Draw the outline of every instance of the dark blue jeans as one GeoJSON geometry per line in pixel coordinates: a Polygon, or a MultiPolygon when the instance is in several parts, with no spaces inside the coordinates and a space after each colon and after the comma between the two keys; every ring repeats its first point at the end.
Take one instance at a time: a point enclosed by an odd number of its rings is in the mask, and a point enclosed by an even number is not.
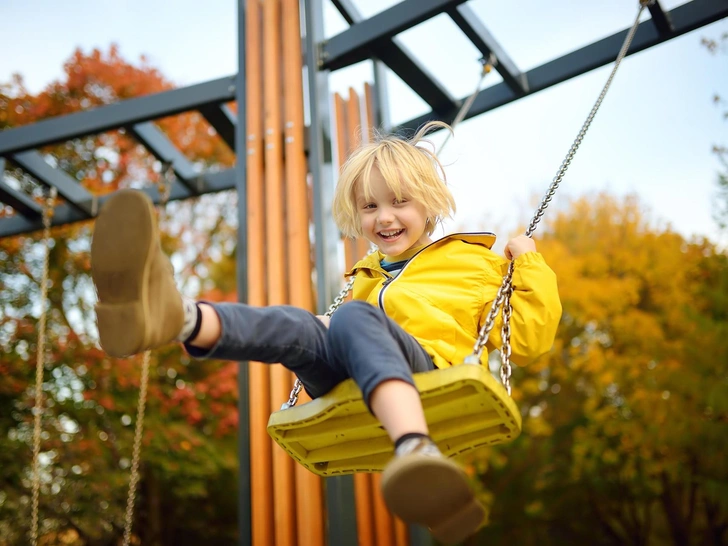
{"type": "Polygon", "coordinates": [[[411,374],[435,369],[431,358],[417,341],[379,309],[362,301],[344,303],[333,315],[328,329],[314,314],[296,307],[288,306],[254,307],[243,304],[220,303],[212,305],[221,320],[222,334],[216,346],[209,350],[203,350],[187,344],[186,349],[192,357],[242,361],[251,360],[269,363],[280,363],[297,375],[312,398],[321,397],[346,378],[353,378],[362,391],[364,400],[368,403],[371,392],[384,380],[399,379],[414,385],[411,374]]]}

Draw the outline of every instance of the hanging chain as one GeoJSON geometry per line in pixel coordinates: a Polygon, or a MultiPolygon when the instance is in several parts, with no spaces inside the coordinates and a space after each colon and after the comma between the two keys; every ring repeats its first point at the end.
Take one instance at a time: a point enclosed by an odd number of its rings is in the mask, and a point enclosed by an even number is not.
{"type": "MultiPolygon", "coordinates": [[[[143,356],[139,398],[137,406],[137,412],[129,483],[125,513],[123,546],[129,546],[131,538],[136,491],[140,476],[139,471],[147,396],[149,372],[151,357],[151,351],[146,351],[143,356]]],[[[172,165],[165,162],[162,166],[162,178],[157,186],[160,196],[159,214],[161,218],[169,198],[174,177],[172,165]]]]}
{"type": "Polygon", "coordinates": [[[480,77],[474,91],[466,100],[461,107],[451,125],[451,131],[449,131],[436,153],[438,155],[440,154],[451,137],[453,133],[452,132],[465,117],[470,110],[475,99],[480,92],[483,81],[487,75],[497,63],[497,59],[493,53],[491,53],[486,61],[484,57],[480,59],[482,66],[480,77]]]}
{"type": "Polygon", "coordinates": [[[45,354],[47,299],[49,272],[50,234],[51,221],[54,211],[54,204],[57,193],[56,187],[52,187],[45,201],[42,213],[44,252],[40,290],[41,312],[39,319],[35,379],[35,397],[34,406],[32,411],[34,419],[33,432],[32,500],[31,507],[31,525],[30,530],[32,546],[37,546],[39,535],[39,514],[40,474],[41,420],[43,412],[43,393],[42,389],[45,360],[45,354]]]}
{"type": "Polygon", "coordinates": [[[136,489],[139,479],[139,465],[141,450],[141,445],[143,434],[144,420],[146,405],[148,379],[150,363],[150,351],[146,351],[143,356],[141,383],[137,409],[137,415],[133,445],[131,469],[125,514],[125,518],[123,542],[123,546],[129,546],[132,529],[136,489]]]}
{"type": "MultiPolygon", "coordinates": [[[[511,313],[510,298],[513,290],[512,281],[514,269],[514,262],[510,261],[509,267],[474,346],[473,353],[464,359],[466,364],[480,364],[481,356],[490,332],[493,327],[501,305],[503,305],[503,320],[500,376],[504,386],[510,396],[511,390],[510,378],[511,374],[510,358],[511,354],[510,339],[510,326],[509,322],[511,313]]],[[[656,0],[640,0],[640,6],[635,21],[627,34],[624,42],[615,61],[611,72],[602,90],[566,156],[533,217],[525,233],[526,236],[531,237],[553,197],[585,136],[598,110],[602,103],[618,69],[632,42],[638,27],[642,12],[645,7],[652,4],[656,0]]]]}

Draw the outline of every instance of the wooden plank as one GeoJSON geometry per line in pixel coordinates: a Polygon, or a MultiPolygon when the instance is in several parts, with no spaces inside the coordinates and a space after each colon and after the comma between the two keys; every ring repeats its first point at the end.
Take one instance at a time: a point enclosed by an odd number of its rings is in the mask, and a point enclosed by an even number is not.
{"type": "Polygon", "coordinates": [[[387,508],[381,493],[381,474],[374,474],[372,477],[372,492],[377,543],[378,546],[394,546],[394,524],[392,516],[387,508]]]}
{"type": "MultiPolygon", "coordinates": [[[[307,173],[304,143],[302,64],[299,0],[283,0],[282,6],[284,117],[284,133],[285,179],[287,212],[286,229],[288,247],[288,270],[289,304],[312,311],[314,306],[312,287],[309,229],[310,217],[308,203],[307,173]]],[[[296,502],[298,546],[319,546],[325,543],[322,480],[302,466],[295,465],[296,502]]],[[[309,399],[302,390],[300,404],[309,399]]]]}
{"type": "MultiPolygon", "coordinates": [[[[267,304],[265,258],[265,242],[262,132],[263,134],[262,100],[261,47],[262,43],[260,3],[256,0],[247,0],[246,33],[246,44],[247,158],[246,169],[247,173],[248,269],[248,300],[251,305],[262,306],[267,304]]],[[[250,400],[251,498],[252,546],[266,546],[274,542],[274,518],[272,460],[272,444],[266,428],[270,404],[270,367],[261,363],[251,362],[248,369],[250,388],[249,394],[250,400]]]]}
{"type": "Polygon", "coordinates": [[[357,536],[359,546],[377,546],[375,539],[374,521],[372,499],[372,487],[371,474],[354,474],[354,483],[356,510],[357,526],[357,536]]]}
{"type": "MultiPolygon", "coordinates": [[[[264,101],[265,187],[267,280],[268,284],[268,305],[279,305],[287,302],[284,212],[281,93],[282,89],[280,64],[281,46],[281,12],[280,0],[267,0],[263,5],[263,77],[264,101]]],[[[296,546],[296,520],[294,462],[283,450],[273,447],[273,472],[275,539],[273,543],[279,546],[296,546]]],[[[290,372],[278,364],[271,367],[271,411],[276,411],[288,398],[292,381],[290,372]]]]}

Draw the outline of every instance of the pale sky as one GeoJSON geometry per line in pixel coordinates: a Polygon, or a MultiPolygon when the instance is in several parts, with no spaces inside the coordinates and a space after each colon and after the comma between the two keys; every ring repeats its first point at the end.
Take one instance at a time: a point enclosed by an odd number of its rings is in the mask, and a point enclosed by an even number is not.
{"type": "MultiPolygon", "coordinates": [[[[625,59],[605,101],[564,180],[556,203],[566,203],[566,198],[606,190],[618,195],[637,193],[657,223],[669,224],[687,238],[697,234],[718,242],[719,234],[710,212],[720,165],[711,150],[714,144],[728,144],[728,125],[711,99],[716,92],[728,96],[728,52],[712,57],[700,43],[702,36],[715,38],[728,30],[728,20],[723,20],[625,59]]],[[[87,52],[96,47],[106,51],[115,42],[126,60],[135,61],[143,54],[169,79],[180,87],[234,74],[237,70],[236,0],[216,0],[203,4],[190,0],[120,0],[111,4],[89,0],[78,0],[61,4],[47,0],[0,0],[0,52],[0,82],[7,82],[13,72],[22,74],[30,91],[36,92],[61,75],[63,64],[77,47],[87,52]]],[[[599,93],[611,67],[607,66],[463,123],[442,155],[458,205],[458,215],[446,228],[495,230],[502,242],[516,226],[527,221],[558,168],[599,93]]],[[[501,2],[470,0],[470,5],[520,69],[525,71],[631,25],[637,12],[637,0],[597,0],[589,3],[572,0],[501,2]]],[[[479,78],[479,54],[446,16],[440,16],[397,37],[456,98],[471,94],[479,78]]],[[[390,108],[395,125],[423,113],[428,109],[397,77],[389,74],[390,108]]],[[[349,85],[359,89],[373,76],[369,62],[332,74],[330,90],[345,93],[349,85]]],[[[363,15],[368,17],[396,3],[392,0],[354,0],[363,15]]],[[[331,37],[347,27],[333,7],[326,3],[326,33],[331,37]]],[[[666,11],[685,2],[678,0],[660,0],[666,11]]],[[[486,80],[486,87],[501,80],[494,71],[486,80]]]]}

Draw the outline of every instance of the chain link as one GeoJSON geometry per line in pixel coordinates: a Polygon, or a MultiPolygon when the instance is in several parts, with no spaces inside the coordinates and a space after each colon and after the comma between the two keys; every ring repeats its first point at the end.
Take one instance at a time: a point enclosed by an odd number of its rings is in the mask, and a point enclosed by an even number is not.
{"type": "MultiPolygon", "coordinates": [[[[553,197],[585,136],[612,83],[616,73],[632,42],[638,27],[642,12],[646,6],[652,4],[655,0],[640,0],[640,4],[636,18],[628,33],[615,61],[611,72],[602,90],[569,150],[532,219],[525,233],[526,236],[531,237],[553,197]]],[[[473,349],[473,353],[465,359],[465,363],[472,364],[480,364],[481,356],[502,304],[503,306],[503,318],[500,377],[509,394],[511,393],[510,377],[512,371],[510,361],[511,352],[510,341],[510,326],[509,322],[511,314],[510,298],[513,290],[512,281],[514,269],[514,264],[512,260],[507,272],[499,289],[473,349]]]]}
{"type": "MultiPolygon", "coordinates": [[[[143,356],[139,398],[137,408],[135,431],[133,442],[132,458],[129,483],[125,513],[124,526],[123,546],[129,546],[132,532],[136,490],[139,480],[139,471],[147,396],[151,351],[146,351],[143,356]]],[[[158,185],[160,197],[159,214],[161,219],[170,195],[172,184],[174,180],[174,173],[171,163],[164,163],[162,167],[162,178],[158,185]]]]}
{"type": "Polygon", "coordinates": [[[133,445],[131,469],[125,514],[125,518],[123,542],[123,546],[129,546],[131,537],[136,492],[136,488],[139,480],[139,466],[143,433],[146,404],[148,380],[151,355],[150,351],[146,351],[143,357],[141,382],[137,410],[134,440],[133,445]]]}
{"type": "Polygon", "coordinates": [[[52,187],[45,201],[42,213],[44,252],[40,290],[41,312],[39,319],[35,377],[34,407],[32,411],[34,419],[33,432],[33,453],[30,539],[33,546],[37,546],[39,535],[39,519],[40,473],[41,421],[43,410],[43,393],[42,388],[44,372],[45,358],[46,327],[48,282],[49,278],[50,232],[51,223],[54,211],[54,204],[57,193],[56,187],[52,187]]]}

